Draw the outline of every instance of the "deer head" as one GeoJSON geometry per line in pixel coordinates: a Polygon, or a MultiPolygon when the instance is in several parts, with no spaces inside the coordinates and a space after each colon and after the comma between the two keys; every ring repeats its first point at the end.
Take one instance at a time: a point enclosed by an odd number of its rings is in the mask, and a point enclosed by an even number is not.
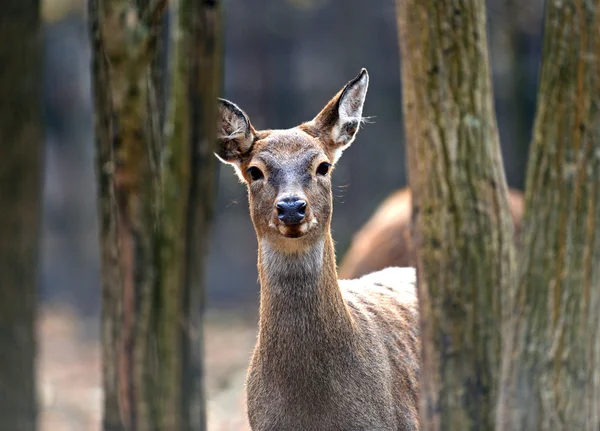
{"type": "Polygon", "coordinates": [[[220,115],[218,134],[218,158],[234,167],[241,181],[247,184],[251,216],[259,241],[266,240],[272,248],[285,252],[293,252],[308,248],[325,235],[329,235],[332,210],[332,198],[331,171],[344,150],[352,143],[361,124],[363,106],[370,78],[365,68],[334,97],[313,120],[287,130],[255,130],[246,114],[232,102],[220,98],[220,115]]]}

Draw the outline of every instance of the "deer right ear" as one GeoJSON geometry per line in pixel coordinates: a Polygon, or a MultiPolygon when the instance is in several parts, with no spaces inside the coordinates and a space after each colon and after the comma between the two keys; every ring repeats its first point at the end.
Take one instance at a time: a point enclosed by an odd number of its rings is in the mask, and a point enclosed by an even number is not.
{"type": "Polygon", "coordinates": [[[217,136],[218,140],[218,150],[216,154],[219,159],[226,163],[233,165],[238,173],[243,159],[249,152],[255,140],[255,132],[246,114],[235,104],[225,99],[219,99],[219,119],[217,136]]]}
{"type": "Polygon", "coordinates": [[[354,140],[361,124],[365,120],[362,116],[363,107],[369,83],[369,76],[367,70],[363,68],[357,76],[352,80],[332,99],[329,102],[311,123],[316,128],[319,136],[325,140],[327,146],[332,150],[334,157],[334,163],[338,160],[342,153],[354,140]]]}

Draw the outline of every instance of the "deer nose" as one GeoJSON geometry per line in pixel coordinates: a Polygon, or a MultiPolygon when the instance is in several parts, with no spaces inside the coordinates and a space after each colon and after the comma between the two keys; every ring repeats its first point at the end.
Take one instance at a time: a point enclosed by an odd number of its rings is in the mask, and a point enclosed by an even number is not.
{"type": "Polygon", "coordinates": [[[296,197],[287,197],[275,203],[278,214],[278,218],[286,225],[292,225],[299,224],[305,217],[305,212],[307,204],[304,200],[296,197]]]}

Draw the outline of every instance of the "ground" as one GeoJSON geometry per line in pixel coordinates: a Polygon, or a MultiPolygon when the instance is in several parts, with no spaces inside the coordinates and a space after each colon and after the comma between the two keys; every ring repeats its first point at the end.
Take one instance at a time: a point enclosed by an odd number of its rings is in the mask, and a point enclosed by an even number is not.
{"type": "MultiPolygon", "coordinates": [[[[40,414],[40,431],[101,431],[102,402],[100,348],[98,341],[97,324],[86,320],[65,309],[45,308],[39,319],[39,341],[38,370],[40,414]]],[[[244,393],[244,381],[249,359],[256,337],[256,318],[250,314],[242,312],[213,312],[207,313],[205,336],[206,368],[206,387],[208,402],[208,431],[249,431],[245,414],[244,393]]]]}

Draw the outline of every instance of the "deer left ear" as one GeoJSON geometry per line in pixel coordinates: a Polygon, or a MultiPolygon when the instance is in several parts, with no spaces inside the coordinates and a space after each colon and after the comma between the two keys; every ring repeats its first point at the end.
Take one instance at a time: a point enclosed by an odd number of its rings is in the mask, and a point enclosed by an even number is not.
{"type": "Polygon", "coordinates": [[[344,150],[349,147],[355,138],[360,126],[363,121],[362,113],[369,82],[369,76],[367,70],[363,68],[360,73],[343,88],[323,109],[311,123],[316,130],[318,135],[328,146],[332,147],[334,158],[334,162],[338,160],[344,150]]]}

